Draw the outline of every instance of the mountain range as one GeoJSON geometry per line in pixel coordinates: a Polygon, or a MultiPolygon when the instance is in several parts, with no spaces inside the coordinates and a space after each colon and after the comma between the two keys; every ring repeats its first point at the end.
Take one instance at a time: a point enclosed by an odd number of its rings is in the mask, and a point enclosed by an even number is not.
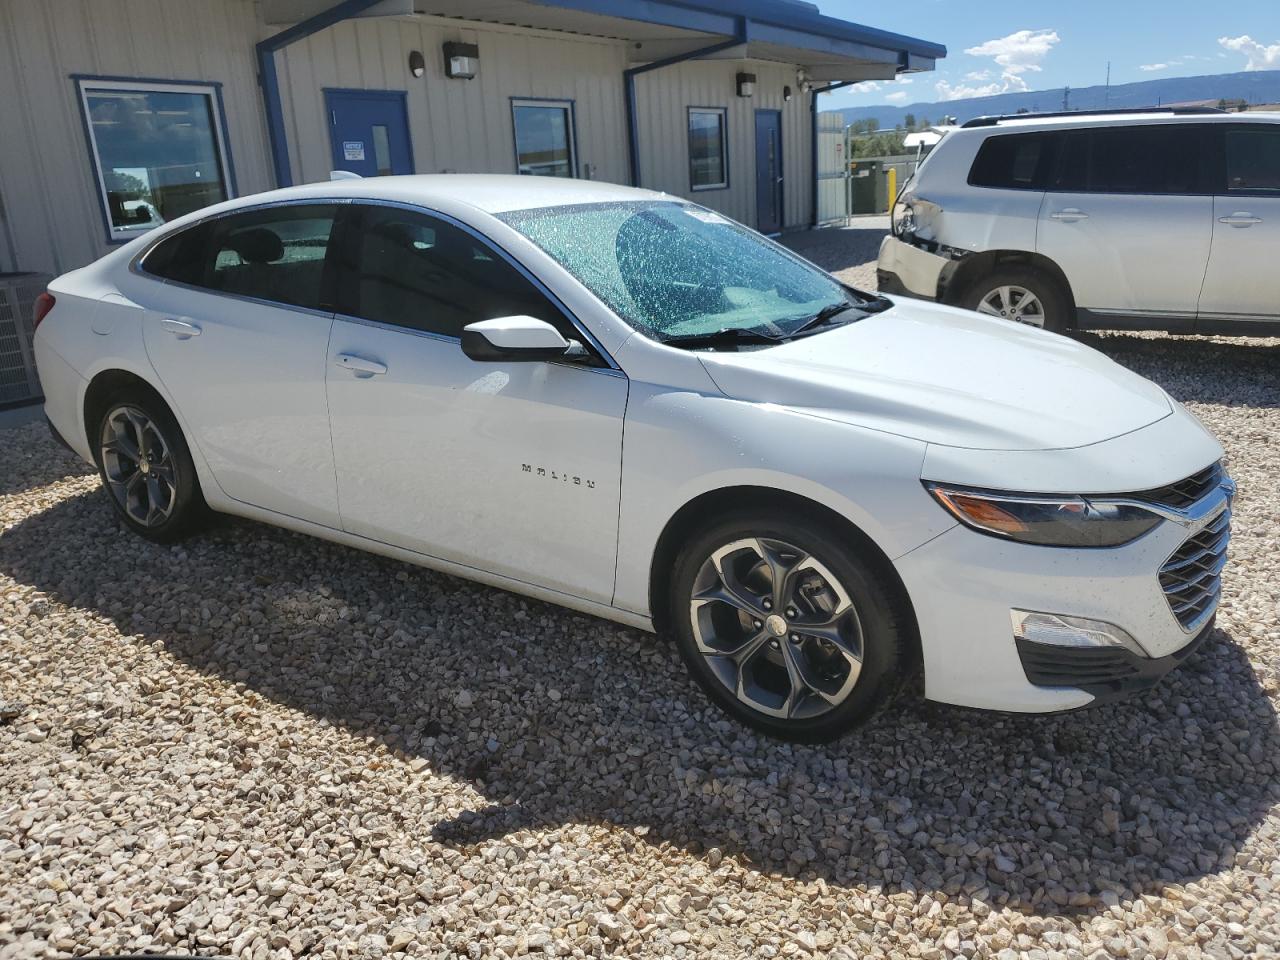
{"type": "MultiPolygon", "coordinates": [[[[1201,101],[1242,100],[1252,104],[1280,102],[1280,70],[1272,70],[1150,80],[1116,85],[1070,88],[1067,100],[1069,110],[1083,110],[1152,106],[1201,101]]],[[[1064,88],[1048,90],[1006,93],[986,97],[896,105],[859,106],[840,109],[847,123],[868,119],[876,119],[881,129],[904,125],[905,117],[911,113],[919,122],[927,119],[937,123],[944,116],[953,116],[961,123],[978,116],[1016,114],[1021,108],[1034,113],[1063,110],[1064,88]]],[[[925,80],[928,75],[920,75],[918,80],[925,80]]]]}

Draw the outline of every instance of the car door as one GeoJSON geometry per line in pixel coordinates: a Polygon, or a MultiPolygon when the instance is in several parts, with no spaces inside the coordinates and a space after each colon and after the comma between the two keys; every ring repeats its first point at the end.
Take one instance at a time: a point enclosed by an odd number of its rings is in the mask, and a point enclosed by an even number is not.
{"type": "Polygon", "coordinates": [[[329,257],[336,205],[308,203],[255,208],[208,221],[160,244],[140,262],[142,271],[164,279],[164,283],[140,280],[133,295],[143,308],[144,341],[150,361],[175,403],[193,442],[207,462],[221,491],[236,501],[336,528],[339,522],[324,380],[333,311],[329,257]]]}
{"type": "Polygon", "coordinates": [[[1280,319],[1280,271],[1276,268],[1280,245],[1280,124],[1243,124],[1225,126],[1222,145],[1225,169],[1214,198],[1213,245],[1199,306],[1198,329],[1209,331],[1225,323],[1237,324],[1280,319]]]}
{"type": "Polygon", "coordinates": [[[1069,280],[1077,307],[1089,312],[1086,322],[1094,326],[1126,318],[1182,321],[1189,329],[1193,322],[1210,246],[1213,201],[1202,178],[1203,125],[1176,123],[1098,127],[1064,132],[1056,170],[1041,205],[1036,250],[1061,267],[1069,280]]]}
{"type": "Polygon", "coordinates": [[[629,382],[598,353],[586,362],[475,362],[462,353],[459,334],[467,323],[501,316],[532,315],[554,323],[569,339],[584,339],[562,309],[514,261],[456,221],[397,206],[370,204],[353,208],[344,243],[350,272],[344,276],[330,347],[326,380],[343,527],[354,534],[595,601],[610,602],[615,568],[623,419],[629,382]]]}

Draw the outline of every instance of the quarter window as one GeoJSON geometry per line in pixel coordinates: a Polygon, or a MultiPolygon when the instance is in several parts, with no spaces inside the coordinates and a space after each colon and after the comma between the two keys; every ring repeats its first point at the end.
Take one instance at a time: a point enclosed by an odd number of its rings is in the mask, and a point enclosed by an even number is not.
{"type": "Polygon", "coordinates": [[[988,138],[980,148],[969,177],[969,184],[976,186],[1009,189],[1042,189],[1053,135],[1035,133],[993,136],[988,138]]]}
{"type": "Polygon", "coordinates": [[[691,189],[696,190],[724,188],[728,186],[726,120],[726,110],[722,108],[710,108],[692,107],[688,113],[688,139],[691,189]]]}
{"type": "Polygon", "coordinates": [[[521,174],[570,178],[576,175],[576,159],[574,153],[573,104],[569,101],[513,100],[512,104],[517,170],[521,174]]]}
{"type": "Polygon", "coordinates": [[[216,87],[210,85],[146,83],[81,79],[78,83],[94,167],[110,239],[123,241],[178,217],[233,196],[216,87]]]}
{"type": "Polygon", "coordinates": [[[355,282],[342,284],[340,311],[350,316],[458,338],[469,323],[506,316],[530,315],[554,324],[566,338],[581,339],[581,335],[565,317],[529,280],[494,250],[468,232],[445,221],[395,207],[370,206],[363,209],[351,240],[354,250],[355,282]]]}
{"type": "Polygon", "coordinates": [[[1270,128],[1229,129],[1226,135],[1227,187],[1229,193],[1242,193],[1280,195],[1280,127],[1270,128]]]}

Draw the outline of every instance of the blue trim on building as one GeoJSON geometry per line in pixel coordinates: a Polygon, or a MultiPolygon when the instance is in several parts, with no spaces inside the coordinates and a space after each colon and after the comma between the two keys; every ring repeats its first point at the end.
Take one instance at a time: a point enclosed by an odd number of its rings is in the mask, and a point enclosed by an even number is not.
{"type": "Polygon", "coordinates": [[[138,236],[118,237],[113,232],[105,200],[106,190],[85,104],[84,88],[95,83],[109,83],[198,87],[212,90],[222,147],[220,159],[225,162],[225,170],[227,199],[238,197],[238,187],[221,82],[213,81],[73,73],[68,75],[74,85],[87,150],[90,158],[106,242],[109,246],[119,246],[130,242],[138,236]]]}
{"type": "Polygon", "coordinates": [[[515,162],[515,172],[519,175],[519,152],[515,119],[515,110],[518,104],[525,102],[531,103],[568,104],[569,120],[570,147],[572,155],[573,179],[580,179],[580,163],[578,155],[576,99],[572,98],[539,97],[531,96],[513,96],[508,97],[511,114],[513,141],[513,151],[515,162]]]}
{"type": "Polygon", "coordinates": [[[271,154],[277,187],[285,187],[293,184],[283,105],[274,55],[280,49],[360,13],[376,4],[381,0],[343,0],[334,6],[260,42],[255,46],[259,67],[259,82],[262,88],[271,154]]]}

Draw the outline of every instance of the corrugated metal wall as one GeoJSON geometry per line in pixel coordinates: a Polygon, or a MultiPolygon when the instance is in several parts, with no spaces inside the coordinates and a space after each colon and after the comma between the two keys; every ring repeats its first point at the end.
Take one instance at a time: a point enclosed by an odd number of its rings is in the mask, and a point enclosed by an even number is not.
{"type": "Polygon", "coordinates": [[[589,163],[593,179],[625,183],[628,177],[622,77],[624,52],[621,42],[504,27],[460,28],[457,23],[435,18],[365,19],[343,22],[277,53],[291,152],[292,171],[297,183],[326,179],[333,166],[323,88],[406,90],[416,168],[419,173],[460,172],[516,173],[510,98],[537,97],[574,100],[579,170],[584,176],[589,163]],[[448,40],[478,44],[480,69],[474,80],[451,80],[444,75],[442,45],[448,40]],[[410,51],[421,50],[427,63],[425,77],[413,78],[407,66],[410,51]]]}
{"type": "Polygon", "coordinates": [[[642,186],[689,197],[748,225],[756,225],[755,162],[755,111],[760,108],[781,110],[782,122],[785,228],[808,226],[812,213],[811,118],[808,95],[800,93],[794,66],[754,61],[690,61],[636,76],[642,186]],[[687,106],[725,107],[730,147],[728,188],[690,193],[689,185],[687,106]],[[753,97],[737,97],[735,77],[738,72],[754,73],[757,79],[753,97]],[[783,86],[790,86],[794,95],[789,103],[783,100],[783,86]]]}
{"type": "Polygon", "coordinates": [[[0,235],[11,234],[16,251],[0,267],[59,273],[94,260],[109,249],[72,73],[222,83],[232,155],[241,195],[272,187],[253,45],[261,34],[252,0],[0,0],[0,189],[6,221],[0,235]]]}

